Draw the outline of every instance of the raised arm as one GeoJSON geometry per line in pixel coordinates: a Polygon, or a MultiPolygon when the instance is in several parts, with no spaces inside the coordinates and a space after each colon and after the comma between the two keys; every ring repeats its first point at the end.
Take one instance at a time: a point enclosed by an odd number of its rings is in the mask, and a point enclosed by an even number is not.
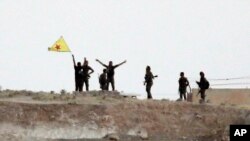
{"type": "Polygon", "coordinates": [[[82,64],[86,64],[85,63],[87,60],[85,56],[82,64]]]}
{"type": "Polygon", "coordinates": [[[90,66],[89,69],[91,72],[90,71],[89,75],[93,73],[94,71],[90,66]]]}
{"type": "Polygon", "coordinates": [[[117,67],[118,67],[127,62],[126,61],[126,60],[114,66],[117,67]]]}
{"type": "Polygon", "coordinates": [[[76,64],[75,59],[73,54],[72,53],[73,65],[76,66],[76,64]]]}
{"type": "Polygon", "coordinates": [[[103,63],[98,59],[95,60],[100,63],[102,66],[107,67],[109,67],[103,63]]]}

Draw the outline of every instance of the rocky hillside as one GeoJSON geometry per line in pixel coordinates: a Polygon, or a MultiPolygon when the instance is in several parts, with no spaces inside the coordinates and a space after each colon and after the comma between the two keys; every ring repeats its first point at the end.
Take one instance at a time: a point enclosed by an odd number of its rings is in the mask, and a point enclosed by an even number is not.
{"type": "Polygon", "coordinates": [[[62,140],[66,141],[73,140],[109,140],[110,136],[114,136],[115,139],[126,140],[140,140],[144,139],[158,141],[162,140],[167,141],[214,141],[228,140],[229,124],[250,124],[250,110],[246,109],[242,109],[237,107],[217,106],[209,104],[195,104],[184,102],[176,102],[165,100],[139,100],[132,98],[121,96],[115,93],[69,94],[62,94],[64,95],[55,94],[37,93],[35,94],[22,91],[14,94],[1,93],[0,104],[0,137],[4,140],[42,140],[62,140]]]}

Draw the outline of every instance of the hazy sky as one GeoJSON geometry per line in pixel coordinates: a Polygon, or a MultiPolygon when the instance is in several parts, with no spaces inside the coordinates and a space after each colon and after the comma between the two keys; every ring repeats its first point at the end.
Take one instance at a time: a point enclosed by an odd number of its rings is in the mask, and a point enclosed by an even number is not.
{"type": "MultiPolygon", "coordinates": [[[[129,93],[140,93],[145,99],[146,95],[143,84],[146,66],[150,65],[154,74],[158,74],[159,78],[155,79],[152,89],[153,97],[160,98],[177,98],[179,72],[184,71],[191,82],[192,87],[197,87],[194,81],[199,79],[199,71],[204,71],[208,79],[250,76],[250,68],[249,64],[250,56],[250,0],[244,0],[0,0],[0,85],[5,89],[25,89],[39,91],[59,91],[63,89],[74,91],[74,72],[71,54],[67,53],[48,52],[47,49],[62,35],[75,55],[77,61],[82,61],[85,56],[89,60],[89,64],[95,71],[90,80],[90,90],[99,89],[98,76],[102,71],[103,67],[96,62],[96,57],[105,63],[111,60],[116,64],[127,59],[127,63],[116,69],[115,79],[117,90],[129,93]]],[[[233,87],[247,87],[247,84],[233,87]]],[[[210,81],[213,84],[222,82],[210,81]]],[[[246,79],[239,82],[247,82],[246,79]]]]}

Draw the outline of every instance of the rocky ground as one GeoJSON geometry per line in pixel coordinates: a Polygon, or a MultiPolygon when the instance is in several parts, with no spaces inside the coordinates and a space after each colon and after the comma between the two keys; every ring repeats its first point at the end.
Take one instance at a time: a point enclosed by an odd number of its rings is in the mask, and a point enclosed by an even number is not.
{"type": "Polygon", "coordinates": [[[0,137],[2,141],[93,141],[119,140],[132,141],[146,140],[153,141],[228,141],[229,124],[250,124],[250,110],[247,108],[241,108],[237,106],[218,105],[208,104],[194,104],[186,102],[177,102],[166,100],[138,100],[134,98],[122,96],[117,92],[103,92],[95,91],[88,93],[78,93],[72,94],[62,91],[60,95],[53,92],[47,93],[43,92],[17,91],[6,90],[0,92],[0,137]]]}

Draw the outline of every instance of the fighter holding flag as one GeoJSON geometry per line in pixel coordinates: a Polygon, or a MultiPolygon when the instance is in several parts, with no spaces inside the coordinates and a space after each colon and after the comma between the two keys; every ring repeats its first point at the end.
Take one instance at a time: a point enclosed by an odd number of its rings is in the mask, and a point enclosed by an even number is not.
{"type": "MultiPolygon", "coordinates": [[[[73,63],[75,72],[75,91],[80,91],[80,93],[83,89],[83,85],[85,82],[86,90],[87,92],[89,89],[89,83],[88,79],[90,78],[90,73],[91,75],[94,71],[89,65],[88,67],[88,62],[85,57],[82,65],[81,66],[81,62],[77,62],[77,64],[76,64],[74,55],[72,54],[73,63]],[[91,71],[89,74],[89,70],[91,71]]],[[[48,48],[49,51],[62,52],[71,52],[71,51],[68,46],[63,37],[61,36],[52,46],[48,48]]]]}

